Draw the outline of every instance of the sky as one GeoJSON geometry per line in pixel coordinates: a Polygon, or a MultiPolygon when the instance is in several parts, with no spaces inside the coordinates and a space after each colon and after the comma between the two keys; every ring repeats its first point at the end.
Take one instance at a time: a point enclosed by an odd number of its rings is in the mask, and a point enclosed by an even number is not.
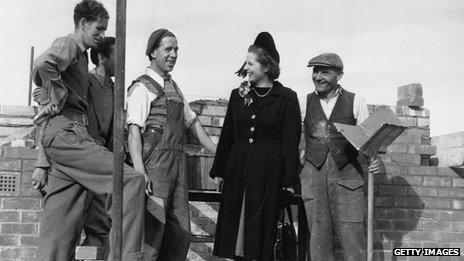
{"type": "MultiPolygon", "coordinates": [[[[180,50],[173,76],[189,100],[228,98],[232,89],[237,87],[242,80],[234,75],[245,59],[247,49],[260,31],[268,31],[273,35],[281,58],[281,72],[280,81],[297,92],[302,103],[306,94],[314,90],[310,71],[306,66],[309,59],[323,52],[334,52],[339,54],[344,62],[345,72],[340,84],[346,89],[364,97],[368,104],[395,105],[397,100],[397,87],[411,83],[419,83],[423,86],[425,107],[431,110],[431,130],[432,136],[464,131],[464,107],[461,71],[464,67],[464,1],[452,0],[378,0],[314,1],[292,0],[285,1],[269,0],[235,0],[231,1],[209,0],[188,1],[184,0],[137,0],[127,2],[126,65],[126,86],[145,71],[148,61],[144,54],[149,34],[159,28],[168,28],[178,37],[180,50]]],[[[0,59],[0,104],[27,105],[29,73],[30,47],[35,46],[35,57],[46,50],[55,38],[72,33],[74,26],[72,16],[76,0],[16,0],[4,3],[0,12],[0,33],[2,37],[0,59]]],[[[110,15],[109,26],[106,35],[115,36],[116,0],[102,0],[110,15]]]]}

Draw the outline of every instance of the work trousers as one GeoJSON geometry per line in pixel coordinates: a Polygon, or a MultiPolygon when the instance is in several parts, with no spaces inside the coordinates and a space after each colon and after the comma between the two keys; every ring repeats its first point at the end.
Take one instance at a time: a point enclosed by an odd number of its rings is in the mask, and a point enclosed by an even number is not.
{"type": "MultiPolygon", "coordinates": [[[[94,141],[83,124],[69,119],[65,116],[57,115],[47,123],[42,141],[46,153],[49,157],[51,162],[51,169],[48,184],[48,193],[44,201],[44,214],[41,223],[38,260],[45,261],[55,261],[74,260],[75,247],[79,241],[85,218],[84,214],[90,192],[99,195],[108,195],[105,203],[108,215],[112,214],[113,154],[105,148],[94,141]]],[[[123,261],[143,260],[142,246],[144,233],[145,183],[142,174],[124,164],[123,193],[123,206],[122,247],[123,261]]],[[[109,237],[111,242],[113,232],[112,230],[109,237]]]]}
{"type": "Polygon", "coordinates": [[[334,231],[338,236],[345,261],[355,261],[366,260],[366,240],[364,232],[364,226],[365,206],[363,190],[364,181],[360,169],[355,168],[351,163],[347,164],[343,169],[339,170],[333,159],[332,155],[328,153],[325,161],[320,170],[307,160],[301,174],[302,193],[310,232],[310,253],[312,261],[331,261],[335,260],[334,248],[334,231]]]}

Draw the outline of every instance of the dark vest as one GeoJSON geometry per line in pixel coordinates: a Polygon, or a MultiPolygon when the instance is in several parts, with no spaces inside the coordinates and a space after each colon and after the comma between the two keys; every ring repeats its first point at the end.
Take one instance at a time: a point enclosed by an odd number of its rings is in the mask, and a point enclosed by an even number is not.
{"type": "Polygon", "coordinates": [[[355,94],[342,89],[342,91],[328,120],[325,114],[320,103],[320,98],[315,92],[308,94],[307,99],[306,115],[304,122],[305,128],[306,150],[305,158],[318,168],[320,168],[324,162],[329,151],[333,158],[339,169],[342,169],[346,164],[350,163],[357,164],[357,151],[336,128],[333,123],[335,122],[352,125],[356,125],[356,120],[353,114],[354,98],[355,94]]]}
{"type": "Polygon", "coordinates": [[[150,111],[146,121],[146,125],[148,128],[150,126],[163,130],[166,123],[167,111],[166,99],[173,99],[182,102],[183,100],[177,87],[176,83],[172,80],[173,89],[165,89],[148,75],[142,75],[133,82],[131,86],[136,82],[140,82],[150,91],[156,94],[157,98],[151,102],[150,111]]]}

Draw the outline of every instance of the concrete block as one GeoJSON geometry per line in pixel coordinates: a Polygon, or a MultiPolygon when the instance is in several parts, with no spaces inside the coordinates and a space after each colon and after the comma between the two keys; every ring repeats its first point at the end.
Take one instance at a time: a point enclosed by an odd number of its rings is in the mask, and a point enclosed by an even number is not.
{"type": "Polygon", "coordinates": [[[8,105],[0,105],[0,114],[2,115],[18,117],[26,117],[33,118],[35,115],[37,111],[37,107],[33,106],[28,106],[8,105]]]}
{"type": "Polygon", "coordinates": [[[424,106],[424,99],[422,98],[404,98],[397,101],[397,106],[407,106],[416,107],[420,107],[424,106]]]}
{"type": "Polygon", "coordinates": [[[220,116],[226,116],[227,106],[211,106],[207,105],[202,108],[202,115],[220,116]]]}
{"type": "Polygon", "coordinates": [[[27,126],[31,126],[34,124],[32,118],[13,117],[0,117],[0,126],[9,127],[16,127],[27,126]]]}
{"type": "Polygon", "coordinates": [[[398,100],[404,99],[407,98],[423,98],[423,92],[422,87],[420,84],[416,83],[411,83],[413,84],[409,84],[401,86],[397,88],[398,100]]]}

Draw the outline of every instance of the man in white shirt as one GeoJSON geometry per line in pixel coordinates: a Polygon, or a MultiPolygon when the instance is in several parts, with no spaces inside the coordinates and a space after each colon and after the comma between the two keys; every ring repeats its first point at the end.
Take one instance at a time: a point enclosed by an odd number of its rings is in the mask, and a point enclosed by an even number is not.
{"type": "Polygon", "coordinates": [[[180,90],[169,74],[173,69],[177,60],[178,44],[177,40],[173,33],[165,29],[159,29],[152,33],[148,41],[146,53],[150,61],[150,65],[146,70],[145,74],[137,78],[129,88],[127,102],[127,122],[129,126],[129,150],[135,169],[143,173],[152,182],[153,187],[147,187],[147,193],[152,194],[164,201],[166,224],[161,224],[152,216],[147,213],[145,223],[145,260],[185,260],[190,242],[190,230],[188,204],[188,187],[185,166],[185,130],[189,130],[195,137],[208,151],[215,153],[216,147],[206,133],[180,90]]]}
{"type": "MultiPolygon", "coordinates": [[[[333,237],[333,232],[337,233],[342,247],[343,256],[345,261],[357,261],[366,259],[366,240],[364,234],[364,222],[365,207],[363,191],[364,180],[361,167],[357,158],[358,152],[334,126],[334,122],[355,125],[360,125],[369,115],[367,106],[363,98],[342,88],[338,83],[343,74],[343,63],[338,55],[331,53],[325,53],[311,59],[307,67],[313,67],[312,78],[316,90],[307,96],[306,116],[304,121],[306,146],[305,153],[305,164],[301,174],[302,193],[310,231],[310,247],[311,261],[328,261],[335,260],[333,237]]],[[[380,172],[380,160],[374,159],[369,166],[369,171],[376,173],[380,172]]]]}

